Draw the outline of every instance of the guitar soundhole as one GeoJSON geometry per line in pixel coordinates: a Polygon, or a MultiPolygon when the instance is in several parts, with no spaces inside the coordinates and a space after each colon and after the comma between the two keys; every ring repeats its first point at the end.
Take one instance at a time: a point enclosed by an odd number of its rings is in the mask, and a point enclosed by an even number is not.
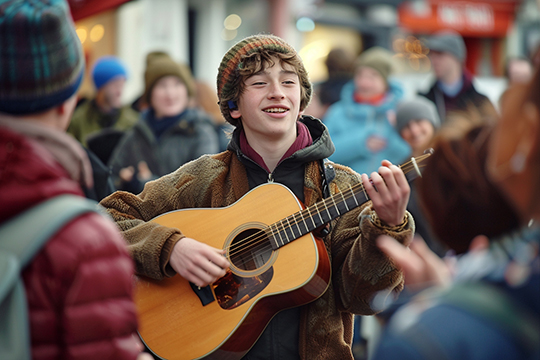
{"type": "Polygon", "coordinates": [[[249,271],[255,270],[261,267],[268,262],[272,254],[272,248],[269,240],[264,231],[257,229],[249,229],[242,232],[235,237],[230,246],[229,253],[229,259],[234,266],[242,270],[249,271]]]}

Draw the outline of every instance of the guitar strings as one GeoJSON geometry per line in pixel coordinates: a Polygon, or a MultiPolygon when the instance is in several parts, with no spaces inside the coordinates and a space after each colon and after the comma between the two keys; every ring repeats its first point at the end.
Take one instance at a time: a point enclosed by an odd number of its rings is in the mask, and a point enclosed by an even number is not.
{"type": "MultiPolygon", "coordinates": [[[[334,197],[330,197],[316,203],[311,206],[297,212],[279,221],[274,223],[239,241],[226,247],[226,250],[229,250],[229,258],[235,256],[239,253],[250,247],[253,252],[262,250],[256,246],[264,245],[264,250],[273,248],[266,239],[270,236],[276,236],[283,232],[287,238],[286,244],[290,242],[286,233],[288,229],[295,237],[289,217],[293,225],[298,226],[299,222],[305,222],[305,218],[301,215],[306,212],[313,221],[310,209],[315,209],[317,214],[320,216],[321,208],[328,210],[329,203],[335,202],[334,197]],[[285,220],[290,225],[284,225],[285,220]],[[277,230],[272,230],[273,226],[277,230]],[[279,224],[281,222],[281,228],[279,224]]],[[[356,196],[356,194],[366,190],[362,181],[349,189],[341,193],[344,202],[356,196]]],[[[416,169],[412,161],[409,161],[399,166],[405,174],[416,169]]],[[[432,154],[426,154],[415,158],[417,167],[424,167],[424,165],[419,163],[432,154]]],[[[327,222],[323,221],[322,227],[327,222]]]]}
{"type": "MultiPolygon", "coordinates": [[[[264,246],[263,250],[267,249],[271,250],[272,248],[268,241],[266,241],[267,228],[271,231],[269,235],[274,236],[288,230],[294,235],[294,232],[291,225],[287,226],[283,224],[285,220],[290,224],[288,219],[292,217],[294,226],[298,224],[298,214],[304,222],[303,216],[300,214],[305,211],[311,215],[309,209],[316,208],[318,214],[321,212],[320,205],[324,205],[325,209],[329,208],[327,202],[333,201],[333,198],[328,198],[311,206],[273,224],[272,224],[250,236],[245,238],[234,244],[232,244],[227,248],[231,249],[229,253],[229,257],[235,256],[235,255],[251,246],[252,248],[252,252],[261,251],[260,245],[264,246]],[[277,232],[271,230],[272,226],[276,226],[277,232]],[[282,223],[280,229],[279,223],[282,223]]],[[[355,196],[356,192],[352,191],[356,188],[360,188],[358,192],[363,190],[363,183],[358,183],[346,192],[351,192],[351,196],[343,197],[345,201],[355,196]]],[[[413,169],[415,169],[414,165],[411,166],[407,163],[401,166],[405,174],[409,172],[413,169]]],[[[285,233],[287,240],[286,244],[291,241],[285,233]]],[[[322,226],[327,222],[323,222],[322,226]]],[[[425,167],[423,165],[419,167],[425,167]]],[[[293,239],[293,240],[299,237],[299,236],[293,239]]]]}
{"type": "MultiPolygon", "coordinates": [[[[251,246],[253,251],[260,251],[260,248],[256,248],[256,246],[263,245],[270,250],[272,245],[268,246],[269,242],[265,240],[267,239],[267,229],[271,231],[268,235],[273,236],[290,229],[291,232],[294,236],[294,233],[291,226],[285,226],[283,223],[286,220],[290,223],[288,219],[292,217],[294,225],[298,224],[298,213],[303,220],[301,213],[305,211],[311,215],[309,209],[316,208],[318,214],[321,212],[320,205],[324,205],[324,209],[328,207],[327,202],[333,201],[333,198],[328,198],[305,209],[295,213],[284,219],[272,224],[250,236],[245,238],[234,244],[232,244],[228,247],[230,250],[229,257],[236,255],[240,252],[251,246]],[[276,226],[277,232],[271,230],[272,226],[276,226]],[[279,223],[282,223],[280,229],[279,223]]],[[[352,194],[346,196],[345,201],[355,196],[355,194],[364,191],[363,183],[358,183],[346,191],[352,194]],[[355,188],[359,188],[357,192],[353,191],[355,188]]],[[[416,168],[410,161],[400,166],[405,174],[416,168]]],[[[416,158],[421,161],[431,154],[429,154],[416,158]]],[[[290,242],[287,238],[287,243],[290,242]]],[[[425,167],[423,165],[419,167],[425,167]]]]}

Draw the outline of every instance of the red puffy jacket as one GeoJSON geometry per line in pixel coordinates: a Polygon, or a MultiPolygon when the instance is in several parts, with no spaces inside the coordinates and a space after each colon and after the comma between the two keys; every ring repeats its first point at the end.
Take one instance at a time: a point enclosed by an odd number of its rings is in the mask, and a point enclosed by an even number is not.
{"type": "MultiPolygon", "coordinates": [[[[125,247],[124,242],[114,223],[95,213],[89,213],[76,218],[58,232],[35,257],[23,273],[29,308],[32,349],[33,359],[135,359],[139,353],[134,336],[137,326],[136,309],[132,299],[133,289],[132,285],[133,265],[125,247]]],[[[44,200],[57,195],[66,193],[83,195],[79,185],[68,177],[66,172],[46,149],[35,142],[5,128],[0,127],[0,223],[44,200]]]]}

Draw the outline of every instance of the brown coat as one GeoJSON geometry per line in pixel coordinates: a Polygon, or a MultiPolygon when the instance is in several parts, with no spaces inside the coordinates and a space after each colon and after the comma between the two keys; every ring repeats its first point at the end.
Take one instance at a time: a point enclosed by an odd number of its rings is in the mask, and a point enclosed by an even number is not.
{"type": "MultiPolygon", "coordinates": [[[[414,221],[407,212],[409,222],[407,228],[399,233],[378,227],[371,221],[372,215],[371,202],[367,203],[333,221],[331,233],[324,239],[332,263],[332,278],[327,291],[319,298],[303,307],[300,322],[300,358],[305,359],[353,359],[350,347],[352,342],[353,314],[370,315],[376,313],[369,303],[379,290],[386,293],[402,291],[403,276],[390,259],[375,247],[375,240],[378,235],[386,233],[402,242],[414,234],[414,221]]],[[[119,191],[102,201],[124,233],[136,263],[136,272],[158,279],[176,274],[168,264],[172,247],[184,236],[179,230],[165,227],[148,221],[165,212],[183,208],[222,207],[232,204],[249,191],[245,167],[231,150],[216,155],[204,156],[183,166],[175,172],[147,184],[143,192],[139,196],[119,191]]],[[[306,165],[304,184],[305,205],[309,206],[322,199],[321,178],[318,162],[311,162],[306,165]]],[[[360,181],[359,175],[346,167],[335,164],[336,178],[331,184],[332,194],[346,189],[360,181]]]]}

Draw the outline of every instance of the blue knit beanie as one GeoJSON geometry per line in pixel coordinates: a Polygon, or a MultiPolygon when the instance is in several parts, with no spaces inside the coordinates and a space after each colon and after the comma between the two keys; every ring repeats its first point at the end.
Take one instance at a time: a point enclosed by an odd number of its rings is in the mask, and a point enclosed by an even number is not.
{"type": "Polygon", "coordinates": [[[97,60],[93,68],[92,72],[92,76],[95,86],[98,90],[112,79],[119,77],[127,78],[127,72],[125,67],[117,57],[111,56],[105,56],[97,60]]]}
{"type": "Polygon", "coordinates": [[[76,33],[67,2],[63,0],[0,0],[0,111],[16,115],[31,114],[47,110],[64,102],[76,92],[81,82],[84,70],[84,61],[82,46],[76,33]]]}

